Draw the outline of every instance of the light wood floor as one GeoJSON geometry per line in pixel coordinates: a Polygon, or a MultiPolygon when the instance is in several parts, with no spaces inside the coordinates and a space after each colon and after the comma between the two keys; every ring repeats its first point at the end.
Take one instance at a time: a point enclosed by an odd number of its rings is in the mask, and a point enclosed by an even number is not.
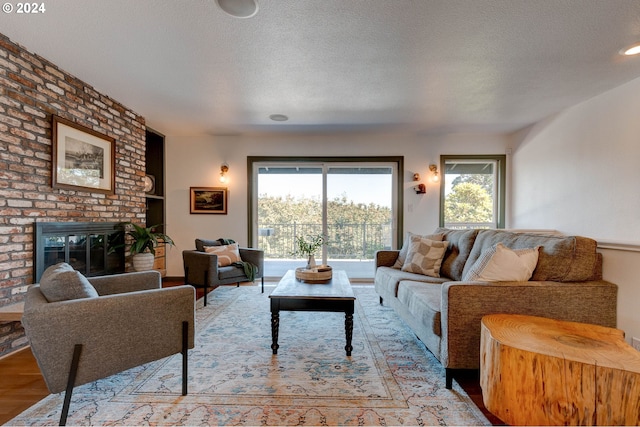
{"type": "Polygon", "coordinates": [[[25,348],[4,358],[0,359],[0,425],[2,425],[45,397],[50,394],[31,351],[30,348],[25,348]]]}

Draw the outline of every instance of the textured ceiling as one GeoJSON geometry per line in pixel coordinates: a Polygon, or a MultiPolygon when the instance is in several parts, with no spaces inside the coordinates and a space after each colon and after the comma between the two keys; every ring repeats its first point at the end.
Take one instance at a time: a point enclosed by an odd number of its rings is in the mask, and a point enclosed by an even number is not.
{"type": "Polygon", "coordinates": [[[640,41],[640,0],[258,0],[259,12],[252,18],[236,19],[222,12],[213,0],[46,0],[46,12],[38,14],[1,13],[0,32],[146,117],[148,124],[167,135],[289,132],[398,131],[426,134],[453,132],[507,132],[516,130],[640,76],[640,57],[626,58],[616,54],[622,48],[640,41]],[[278,113],[290,116],[287,122],[271,122],[269,115],[278,113]]]}

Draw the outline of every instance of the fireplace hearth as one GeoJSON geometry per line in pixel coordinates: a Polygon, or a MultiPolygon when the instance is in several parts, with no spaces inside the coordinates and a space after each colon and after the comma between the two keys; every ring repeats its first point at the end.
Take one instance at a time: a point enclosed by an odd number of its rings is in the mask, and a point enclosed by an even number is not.
{"type": "Polygon", "coordinates": [[[35,222],[34,227],[34,283],[37,283],[46,268],[61,262],[66,262],[87,277],[121,273],[125,271],[124,243],[124,228],[122,223],[104,222],[35,222]]]}

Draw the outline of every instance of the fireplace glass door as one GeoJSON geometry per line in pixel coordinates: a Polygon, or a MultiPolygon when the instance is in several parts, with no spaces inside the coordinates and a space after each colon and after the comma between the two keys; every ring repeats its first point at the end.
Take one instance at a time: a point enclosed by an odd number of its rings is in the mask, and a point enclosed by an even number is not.
{"type": "Polygon", "coordinates": [[[66,262],[86,276],[97,276],[124,272],[124,235],[121,225],[114,223],[36,223],[35,230],[35,258],[34,281],[38,282],[43,271],[48,267],[62,262],[66,262]]]}

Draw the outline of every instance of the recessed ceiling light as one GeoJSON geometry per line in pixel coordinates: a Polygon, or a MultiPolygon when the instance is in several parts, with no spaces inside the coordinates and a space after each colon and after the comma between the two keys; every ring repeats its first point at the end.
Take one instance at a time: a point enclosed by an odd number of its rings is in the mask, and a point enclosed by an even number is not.
{"type": "Polygon", "coordinates": [[[273,114],[269,116],[270,119],[274,121],[278,121],[283,122],[281,121],[286,121],[289,119],[288,116],[287,116],[283,114],[273,114]]]}
{"type": "Polygon", "coordinates": [[[620,53],[621,54],[626,56],[630,56],[640,54],[640,43],[621,50],[620,53]]]}
{"type": "Polygon", "coordinates": [[[255,0],[216,0],[216,2],[221,9],[226,13],[234,17],[239,18],[249,18],[255,15],[258,10],[258,6],[255,0]]]}

